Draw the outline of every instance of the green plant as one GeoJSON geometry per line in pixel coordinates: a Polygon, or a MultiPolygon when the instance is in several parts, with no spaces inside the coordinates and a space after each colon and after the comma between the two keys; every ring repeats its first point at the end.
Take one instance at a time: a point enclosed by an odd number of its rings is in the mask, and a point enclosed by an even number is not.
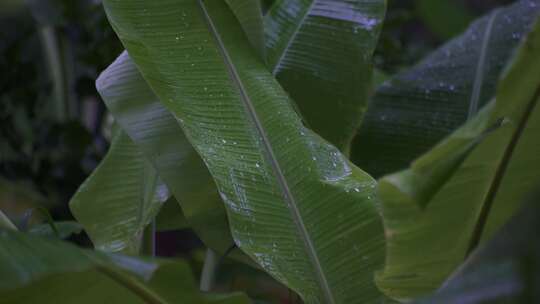
{"type": "MultiPolygon", "coordinates": [[[[272,3],[249,0],[103,0],[109,21],[127,50],[100,75],[96,85],[117,125],[108,154],[71,200],[70,208],[98,250],[83,250],[61,242],[22,233],[4,216],[0,217],[0,272],[15,279],[0,281],[1,303],[31,303],[45,297],[47,302],[84,302],[161,303],[250,302],[244,294],[214,295],[197,291],[187,263],[133,255],[153,256],[155,228],[190,225],[208,248],[201,276],[201,291],[212,291],[220,256],[264,271],[309,303],[376,303],[419,299],[435,291],[461,265],[491,263],[478,248],[489,241],[520,208],[524,198],[540,181],[540,147],[536,139],[540,121],[540,22],[535,23],[540,7],[538,0],[523,0],[490,13],[414,67],[395,76],[377,88],[368,106],[372,82],[371,58],[376,45],[386,6],[385,1],[276,1],[272,3]],[[82,295],[73,291],[91,283],[92,290],[82,295]],[[168,213],[158,213],[163,206],[168,206],[168,213]]],[[[448,287],[422,302],[437,303],[461,294],[460,280],[468,280],[468,271],[452,276],[448,287]]],[[[479,301],[523,301],[538,285],[488,297],[477,290],[479,301]]],[[[508,280],[529,286],[538,281],[530,274],[500,268],[508,280]]],[[[538,263],[540,255],[531,249],[526,263],[538,263]]]]}

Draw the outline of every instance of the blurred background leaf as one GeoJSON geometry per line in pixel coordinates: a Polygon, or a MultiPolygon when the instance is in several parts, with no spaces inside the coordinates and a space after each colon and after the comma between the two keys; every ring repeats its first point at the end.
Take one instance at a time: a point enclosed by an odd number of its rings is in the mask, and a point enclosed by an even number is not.
{"type": "Polygon", "coordinates": [[[440,0],[436,1],[428,0],[416,0],[416,13],[431,31],[438,37],[444,39],[451,38],[465,30],[473,19],[473,15],[461,1],[449,0],[440,0]]]}
{"type": "Polygon", "coordinates": [[[377,285],[388,295],[397,299],[412,299],[436,289],[454,269],[458,267],[479,244],[488,240],[518,210],[522,199],[540,183],[540,172],[536,164],[540,163],[540,154],[537,136],[540,129],[540,109],[537,105],[540,98],[540,56],[540,23],[536,23],[508,64],[498,86],[496,97],[477,114],[435,147],[412,163],[409,169],[383,177],[378,183],[378,194],[386,233],[386,262],[383,270],[376,274],[377,285]]]}
{"type": "Polygon", "coordinates": [[[183,261],[161,260],[115,255],[109,255],[76,247],[66,242],[13,231],[0,230],[0,274],[11,279],[0,281],[0,303],[10,304],[45,303],[148,303],[215,303],[248,304],[250,299],[239,293],[224,295],[215,294],[209,295],[200,293],[194,281],[189,265],[183,261]]]}
{"type": "Polygon", "coordinates": [[[499,77],[522,38],[530,29],[540,9],[540,5],[531,8],[529,0],[519,0],[514,4],[492,12],[474,22],[467,30],[431,53],[411,68],[397,74],[377,88],[353,145],[351,156],[353,162],[373,176],[378,177],[405,168],[417,157],[428,150],[462,124],[493,98],[499,77]]]}
{"type": "Polygon", "coordinates": [[[436,303],[487,304],[504,303],[508,304],[529,303],[538,303],[540,299],[540,233],[540,192],[532,194],[518,214],[513,217],[510,222],[500,229],[492,240],[483,245],[469,257],[467,261],[447,280],[440,290],[425,299],[415,302],[420,304],[436,303]]]}

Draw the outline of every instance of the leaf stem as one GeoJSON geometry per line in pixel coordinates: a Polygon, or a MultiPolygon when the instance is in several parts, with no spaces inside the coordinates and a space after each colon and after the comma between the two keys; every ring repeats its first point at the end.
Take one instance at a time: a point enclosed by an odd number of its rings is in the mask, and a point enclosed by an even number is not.
{"type": "Polygon", "coordinates": [[[118,271],[111,269],[107,267],[98,265],[96,268],[98,272],[106,276],[135,294],[147,304],[162,304],[167,303],[151,290],[133,278],[125,275],[118,271]]]}
{"type": "Polygon", "coordinates": [[[13,224],[5,214],[0,210],[0,228],[5,228],[11,230],[18,231],[17,227],[13,224]]]}
{"type": "Polygon", "coordinates": [[[212,290],[215,278],[215,274],[216,272],[219,259],[218,255],[212,249],[208,248],[207,250],[201,276],[200,283],[200,290],[204,292],[209,292],[212,290]]]}
{"type": "Polygon", "coordinates": [[[481,240],[493,204],[514,152],[521,137],[527,125],[529,118],[540,98],[540,86],[539,86],[526,108],[512,137],[500,162],[483,204],[477,221],[472,236],[465,258],[467,258],[478,246],[481,240]]]}
{"type": "Polygon", "coordinates": [[[47,25],[45,26],[40,26],[37,31],[45,54],[46,62],[53,86],[54,111],[53,115],[57,121],[62,122],[66,121],[67,117],[67,101],[63,67],[60,51],[58,43],[58,38],[55,30],[53,26],[47,25]]]}

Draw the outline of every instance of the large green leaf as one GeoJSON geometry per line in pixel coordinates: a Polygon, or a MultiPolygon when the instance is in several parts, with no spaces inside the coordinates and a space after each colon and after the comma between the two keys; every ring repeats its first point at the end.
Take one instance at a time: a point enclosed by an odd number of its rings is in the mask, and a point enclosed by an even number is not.
{"type": "Polygon", "coordinates": [[[489,104],[476,116],[432,150],[414,162],[410,169],[385,177],[380,181],[378,192],[381,203],[387,241],[387,253],[385,269],[377,277],[378,285],[390,296],[401,299],[413,298],[433,290],[453,271],[480,242],[487,239],[516,212],[524,195],[533,189],[540,181],[540,146],[538,139],[540,128],[540,108],[537,104],[540,97],[540,22],[529,35],[501,80],[495,102],[489,104]]]}
{"type": "Polygon", "coordinates": [[[356,132],[366,109],[372,74],[371,57],[376,45],[386,8],[386,1],[382,0],[357,1],[333,0],[281,0],[275,2],[265,17],[266,42],[269,66],[275,76],[296,103],[306,122],[313,130],[348,154],[352,138],[356,132]]]}
{"type": "MultiPolygon", "coordinates": [[[[159,101],[125,51],[102,73],[96,82],[97,88],[108,108],[113,114],[118,123],[157,170],[161,178],[181,205],[184,214],[190,225],[197,233],[206,245],[223,254],[233,243],[228,225],[224,206],[219,196],[214,182],[204,163],[186,138],[180,126],[174,117],[159,101]]],[[[174,37],[174,43],[182,46],[187,38],[177,39],[178,35],[174,37]]]]}
{"type": "Polygon", "coordinates": [[[516,303],[540,303],[540,233],[540,218],[539,197],[538,193],[530,203],[523,208],[516,217],[512,218],[511,222],[498,231],[494,239],[485,244],[481,249],[473,254],[455,274],[446,282],[442,288],[433,295],[417,303],[453,303],[474,304],[503,303],[507,304],[516,303]]]}
{"type": "Polygon", "coordinates": [[[354,142],[351,155],[353,162],[377,178],[383,175],[405,168],[416,158],[427,151],[471,117],[493,98],[497,81],[505,64],[511,56],[520,39],[528,30],[540,8],[540,2],[536,0],[521,0],[510,6],[496,10],[476,22],[462,35],[444,45],[416,66],[398,75],[380,87],[371,102],[359,132],[354,142]]]}
{"type": "Polygon", "coordinates": [[[80,187],[70,202],[70,208],[74,216],[82,225],[96,248],[106,251],[115,252],[121,251],[133,254],[138,253],[140,248],[144,229],[152,220],[169,194],[166,186],[161,183],[156,172],[150,163],[146,161],[130,138],[123,131],[118,131],[112,141],[109,151],[101,163],[80,187]]]}
{"type": "Polygon", "coordinates": [[[3,278],[0,282],[0,303],[12,304],[57,303],[135,303],[250,303],[244,295],[216,296],[205,296],[199,293],[188,265],[182,261],[143,260],[121,255],[110,255],[81,249],[61,241],[36,237],[22,233],[0,230],[0,273],[3,278]]]}
{"type": "Polygon", "coordinates": [[[266,56],[264,37],[263,13],[262,11],[261,0],[225,0],[237,18],[247,36],[248,39],[261,58],[265,58],[266,56]]]}
{"type": "Polygon", "coordinates": [[[296,291],[309,303],[366,303],[379,301],[380,296],[373,282],[373,271],[381,266],[383,247],[382,230],[373,196],[374,180],[348,162],[339,151],[302,125],[287,96],[252,50],[235,18],[222,1],[172,0],[147,1],[135,0],[103,1],[110,22],[153,90],[180,122],[188,138],[203,158],[215,180],[221,195],[226,204],[232,232],[237,245],[277,279],[296,291]],[[174,43],[180,34],[185,37],[183,43],[174,43]]]}

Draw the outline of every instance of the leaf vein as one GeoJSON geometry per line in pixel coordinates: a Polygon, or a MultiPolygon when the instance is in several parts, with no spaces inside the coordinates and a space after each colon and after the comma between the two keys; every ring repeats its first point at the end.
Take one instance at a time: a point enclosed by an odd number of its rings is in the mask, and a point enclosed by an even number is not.
{"type": "Polygon", "coordinates": [[[246,111],[255,126],[257,131],[261,137],[264,148],[267,154],[266,156],[274,172],[277,181],[283,193],[283,197],[286,202],[294,222],[303,241],[308,255],[312,264],[315,269],[317,280],[326,298],[327,303],[335,303],[334,297],[331,290],[308,232],[302,219],[294,197],[289,187],[280,165],[275,156],[267,135],[257,114],[253,104],[235,67],[213,22],[210,17],[205,5],[202,0],[198,0],[199,6],[210,30],[217,44],[226,66],[230,75],[231,79],[238,89],[246,111]]]}

